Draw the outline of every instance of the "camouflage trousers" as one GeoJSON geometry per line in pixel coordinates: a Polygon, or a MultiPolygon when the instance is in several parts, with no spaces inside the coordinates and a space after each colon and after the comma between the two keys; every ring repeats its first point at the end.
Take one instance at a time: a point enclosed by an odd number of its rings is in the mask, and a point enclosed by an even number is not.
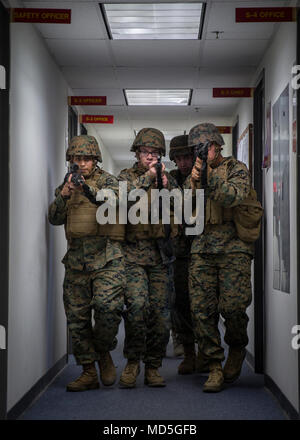
{"type": "Polygon", "coordinates": [[[175,304],[175,311],[171,312],[172,316],[172,330],[176,333],[179,342],[185,345],[189,345],[194,344],[195,341],[192,322],[190,304],[188,280],[188,276],[189,258],[181,258],[177,257],[174,264],[174,282],[176,295],[175,304]]]}
{"type": "Polygon", "coordinates": [[[95,271],[77,271],[66,268],[63,296],[65,311],[72,338],[72,348],[77,364],[84,364],[99,360],[99,353],[113,350],[117,343],[116,337],[121,319],[124,301],[125,274],[123,258],[118,258],[108,262],[103,268],[95,271]],[[94,311],[94,327],[92,324],[92,308],[94,311]]]}
{"type": "Polygon", "coordinates": [[[191,303],[191,309],[195,335],[201,352],[207,359],[224,361],[224,351],[221,345],[221,337],[218,329],[219,313],[224,317],[225,333],[224,340],[229,346],[242,348],[248,344],[247,327],[249,318],[246,313],[246,309],[250,305],[252,296],[251,287],[251,256],[244,253],[234,253],[230,254],[192,254],[189,272],[189,288],[191,303]]]}
{"type": "Polygon", "coordinates": [[[126,272],[127,284],[125,292],[125,299],[126,309],[124,313],[125,331],[124,356],[129,360],[138,360],[142,359],[146,366],[154,368],[159,368],[162,363],[169,337],[169,329],[168,325],[169,319],[168,294],[167,285],[168,281],[167,274],[167,269],[163,264],[159,264],[152,266],[144,266],[133,263],[126,262],[126,272]]]}

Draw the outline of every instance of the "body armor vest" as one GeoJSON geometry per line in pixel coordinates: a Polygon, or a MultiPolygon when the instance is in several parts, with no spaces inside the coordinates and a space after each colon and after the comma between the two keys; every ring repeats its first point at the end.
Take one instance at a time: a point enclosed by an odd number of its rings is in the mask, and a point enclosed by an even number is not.
{"type": "MultiPolygon", "coordinates": [[[[67,239],[91,236],[107,236],[112,239],[119,240],[124,240],[125,236],[125,225],[115,224],[110,224],[100,225],[96,219],[96,213],[98,206],[89,201],[82,193],[75,191],[67,202],[67,212],[66,235],[67,239]]],[[[97,183],[99,176],[100,170],[96,170],[90,178],[86,179],[86,184],[93,187],[97,187],[97,183]]]]}
{"type": "MultiPolygon", "coordinates": [[[[233,208],[226,208],[221,206],[214,201],[208,198],[206,205],[206,213],[205,220],[206,224],[221,224],[228,221],[233,221],[233,208]]],[[[213,173],[218,176],[224,180],[227,180],[227,163],[223,163],[225,164],[221,164],[214,170],[210,169],[210,173],[214,172],[213,173]]]]}
{"type": "MultiPolygon", "coordinates": [[[[148,224],[143,224],[139,223],[135,225],[127,222],[126,231],[126,239],[131,242],[135,242],[137,240],[146,240],[162,238],[166,237],[165,225],[160,220],[159,224],[151,224],[151,220],[149,220],[148,224]]],[[[178,225],[174,223],[174,214],[170,209],[170,237],[175,237],[178,233],[178,225]]],[[[148,208],[150,213],[151,199],[151,188],[149,188],[147,192],[148,200],[148,208]]],[[[134,170],[130,170],[129,172],[132,177],[132,180],[135,180],[139,174],[134,170]]],[[[148,170],[144,169],[142,174],[148,170]]]]}

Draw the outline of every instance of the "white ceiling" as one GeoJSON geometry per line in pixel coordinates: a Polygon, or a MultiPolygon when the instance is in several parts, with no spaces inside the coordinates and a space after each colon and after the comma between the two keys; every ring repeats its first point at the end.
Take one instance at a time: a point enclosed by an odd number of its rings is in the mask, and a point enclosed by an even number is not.
{"type": "MultiPolygon", "coordinates": [[[[65,1],[33,0],[20,2],[26,7],[61,8],[72,9],[72,23],[67,25],[53,24],[39,24],[35,25],[41,34],[75,95],[96,95],[107,96],[107,106],[76,107],[79,113],[96,114],[114,114],[114,125],[95,124],[94,127],[116,163],[120,166],[127,166],[132,160],[132,155],[129,150],[134,137],[134,129],[152,126],[163,130],[170,130],[175,134],[181,134],[200,121],[210,120],[221,125],[231,125],[238,99],[212,99],[212,87],[247,87],[269,44],[276,27],[273,23],[235,23],[235,7],[256,7],[260,1],[246,1],[206,0],[206,9],[202,40],[109,40],[99,6],[99,1],[91,0],[65,1]],[[126,107],[123,88],[193,88],[191,105],[187,107],[153,106],[126,107]],[[212,31],[222,31],[218,40],[212,31]]],[[[263,6],[286,6],[290,1],[268,0],[263,2],[263,6]]],[[[110,3],[127,3],[123,0],[117,0],[110,3]]]]}

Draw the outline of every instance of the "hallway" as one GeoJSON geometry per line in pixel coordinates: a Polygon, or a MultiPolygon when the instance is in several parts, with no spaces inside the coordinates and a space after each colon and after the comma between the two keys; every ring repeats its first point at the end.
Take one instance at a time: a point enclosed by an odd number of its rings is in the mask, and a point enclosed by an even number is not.
{"type": "MultiPolygon", "coordinates": [[[[300,212],[300,0],[183,0],[179,1],[121,0],[0,0],[0,141],[2,154],[0,164],[0,267],[0,420],[252,420],[300,420],[300,346],[291,342],[300,339],[300,212]],[[143,367],[135,390],[124,390],[114,386],[84,393],[66,393],[65,387],[80,371],[71,355],[65,367],[69,343],[62,291],[64,272],[62,261],[67,249],[64,226],[55,227],[48,222],[48,208],[54,199],[54,191],[62,182],[68,170],[66,151],[73,136],[87,134],[96,137],[103,158],[100,167],[117,177],[123,169],[132,167],[136,159],[132,146],[137,133],[147,126],[162,131],[166,146],[166,155],[161,159],[168,173],[177,167],[170,157],[170,140],[177,136],[188,135],[192,127],[205,121],[216,125],[224,140],[223,156],[232,156],[246,164],[264,211],[263,224],[252,267],[252,302],[247,310],[249,344],[241,378],[219,394],[206,394],[201,391],[206,375],[179,376],[176,369],[181,360],[173,357],[171,343],[161,370],[168,384],[165,389],[152,389],[144,386],[143,367]],[[49,18],[47,10],[62,8],[70,20],[66,22],[15,20],[18,7],[28,19],[33,7],[49,18]]],[[[117,349],[112,353],[119,377],[125,362],[122,354],[123,332],[121,327],[117,349]]]]}
{"type": "MultiPolygon", "coordinates": [[[[19,419],[24,420],[152,420],[265,420],[287,420],[288,418],[273,395],[264,386],[264,380],[262,375],[254,374],[252,368],[244,361],[241,378],[231,386],[227,385],[221,393],[202,393],[202,386],[208,376],[198,374],[183,376],[177,375],[177,369],[180,359],[173,357],[173,351],[172,342],[168,343],[167,357],[164,359],[161,371],[167,382],[167,388],[152,389],[143,385],[143,367],[139,376],[136,388],[131,390],[119,389],[117,383],[111,387],[103,387],[99,389],[81,393],[69,393],[65,391],[66,384],[79,374],[81,368],[76,366],[72,355],[68,366],[55,379],[47,389],[19,419]]],[[[118,337],[119,343],[112,356],[117,367],[117,375],[118,379],[126,362],[122,355],[123,337],[124,337],[122,325],[118,337]]]]}

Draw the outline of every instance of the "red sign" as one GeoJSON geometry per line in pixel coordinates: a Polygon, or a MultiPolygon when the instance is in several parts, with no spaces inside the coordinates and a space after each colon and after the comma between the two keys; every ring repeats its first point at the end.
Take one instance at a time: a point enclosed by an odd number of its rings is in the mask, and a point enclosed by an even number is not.
{"type": "Polygon", "coordinates": [[[69,96],[68,99],[68,104],[71,105],[106,105],[106,96],[69,96]]]}
{"type": "Polygon", "coordinates": [[[293,7],[267,7],[265,8],[262,7],[258,8],[236,8],[236,22],[285,22],[296,21],[297,13],[297,8],[293,7]]]}
{"type": "Polygon", "coordinates": [[[235,98],[248,97],[252,97],[253,95],[253,88],[213,88],[213,97],[216,98],[235,98]]]}
{"type": "Polygon", "coordinates": [[[232,127],[230,126],[217,126],[217,128],[221,134],[231,134],[232,132],[232,127]]]}
{"type": "Polygon", "coordinates": [[[80,115],[79,117],[80,123],[104,123],[113,124],[114,120],[114,116],[110,115],[80,115]]]}
{"type": "Polygon", "coordinates": [[[11,8],[11,22],[36,23],[56,23],[67,24],[71,23],[71,9],[51,9],[29,8],[11,8]]]}

